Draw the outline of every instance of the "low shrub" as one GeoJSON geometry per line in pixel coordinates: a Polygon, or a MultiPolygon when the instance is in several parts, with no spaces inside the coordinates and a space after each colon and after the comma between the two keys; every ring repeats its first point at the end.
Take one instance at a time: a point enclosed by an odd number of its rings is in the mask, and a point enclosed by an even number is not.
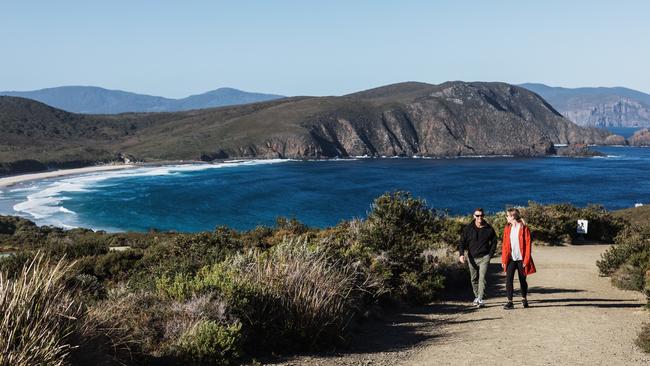
{"type": "Polygon", "coordinates": [[[613,285],[617,287],[625,290],[642,291],[645,286],[645,269],[629,264],[624,264],[611,274],[611,280],[613,285]]]}
{"type": "Polygon", "coordinates": [[[443,288],[444,278],[436,270],[435,263],[428,263],[423,253],[427,251],[450,246],[450,242],[457,242],[462,225],[446,218],[426,205],[425,200],[413,198],[408,192],[395,192],[380,196],[374,202],[366,220],[359,223],[357,252],[365,256],[368,267],[377,271],[387,282],[385,287],[391,297],[414,303],[422,303],[433,300],[438,292],[443,288]]]}
{"type": "Polygon", "coordinates": [[[611,275],[621,268],[627,265],[643,270],[644,274],[650,262],[650,226],[646,227],[629,227],[623,230],[615,239],[615,244],[602,254],[601,258],[597,263],[600,273],[605,276],[611,275]]]}
{"type": "Polygon", "coordinates": [[[533,240],[540,244],[554,245],[569,244],[579,236],[576,232],[578,219],[584,219],[589,221],[588,233],[584,235],[586,239],[603,242],[612,242],[616,236],[626,225],[625,220],[614,216],[601,206],[593,205],[581,208],[568,204],[561,204],[541,205],[531,201],[528,206],[522,210],[522,216],[530,228],[533,240]]]}
{"type": "Polygon", "coordinates": [[[244,342],[248,351],[256,353],[272,351],[325,348],[340,342],[342,334],[358,309],[358,302],[367,280],[352,266],[336,260],[318,248],[311,248],[308,243],[288,240],[264,252],[254,251],[237,255],[226,261],[204,268],[193,278],[178,276],[171,280],[158,281],[158,288],[165,296],[177,299],[212,292],[217,293],[242,323],[245,336],[244,342]]]}
{"type": "Polygon", "coordinates": [[[236,323],[225,326],[214,321],[207,320],[198,322],[181,335],[176,348],[180,358],[189,363],[200,365],[231,365],[235,361],[241,357],[241,346],[242,336],[240,323],[236,323]]]}
{"type": "Polygon", "coordinates": [[[115,282],[127,280],[136,272],[141,269],[139,261],[143,258],[143,250],[135,249],[120,251],[111,251],[103,255],[89,256],[77,260],[76,268],[80,273],[94,276],[103,281],[108,281],[115,282]]]}

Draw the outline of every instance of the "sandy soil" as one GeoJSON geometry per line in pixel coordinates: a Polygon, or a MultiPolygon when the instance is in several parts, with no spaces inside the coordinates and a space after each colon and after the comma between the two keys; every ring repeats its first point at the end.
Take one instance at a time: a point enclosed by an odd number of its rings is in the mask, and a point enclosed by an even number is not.
{"type": "MultiPolygon", "coordinates": [[[[531,307],[525,310],[517,300],[515,310],[502,310],[505,300],[503,278],[496,258],[491,265],[491,284],[486,308],[476,309],[466,302],[452,301],[442,302],[392,315],[387,321],[365,327],[347,351],[335,354],[295,357],[275,364],[284,365],[493,365],[504,364],[541,365],[639,365],[650,364],[650,355],[638,350],[633,341],[642,323],[650,321],[650,313],[644,309],[645,299],[641,293],[620,290],[611,286],[609,279],[599,277],[595,263],[607,246],[603,245],[585,245],[561,247],[536,247],[533,256],[539,272],[529,277],[530,294],[529,299],[531,307]]],[[[515,290],[519,285],[515,279],[515,290]]]]}
{"type": "Polygon", "coordinates": [[[69,169],[63,169],[59,170],[28,174],[19,175],[0,178],[0,187],[5,187],[27,181],[49,178],[70,175],[89,173],[96,172],[132,168],[136,167],[136,165],[126,164],[117,164],[113,165],[101,165],[81,168],[69,169]]]}

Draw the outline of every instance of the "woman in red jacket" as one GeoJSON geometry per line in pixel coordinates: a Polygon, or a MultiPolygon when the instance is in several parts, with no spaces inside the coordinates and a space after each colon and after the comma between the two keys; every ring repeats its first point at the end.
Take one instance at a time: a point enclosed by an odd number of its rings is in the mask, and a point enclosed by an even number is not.
{"type": "Polygon", "coordinates": [[[504,309],[513,309],[513,290],[514,272],[517,271],[521,290],[522,300],[522,304],[524,308],[528,308],[527,293],[528,285],[526,280],[526,276],[535,272],[535,268],[531,256],[531,244],[530,231],[521,218],[519,210],[515,208],[511,208],[507,210],[507,217],[508,223],[504,229],[501,260],[503,269],[506,273],[506,287],[508,302],[504,305],[504,309]]]}

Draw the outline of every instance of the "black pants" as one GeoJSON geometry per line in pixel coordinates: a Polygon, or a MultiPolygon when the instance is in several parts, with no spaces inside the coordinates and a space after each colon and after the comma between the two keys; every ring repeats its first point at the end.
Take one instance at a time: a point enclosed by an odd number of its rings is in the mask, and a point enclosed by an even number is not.
{"type": "Polygon", "coordinates": [[[513,288],[514,274],[515,270],[517,271],[521,290],[522,297],[526,299],[528,287],[526,279],[526,275],[524,274],[523,261],[516,261],[510,260],[507,266],[506,271],[506,285],[507,297],[509,301],[512,301],[514,292],[513,288]]]}

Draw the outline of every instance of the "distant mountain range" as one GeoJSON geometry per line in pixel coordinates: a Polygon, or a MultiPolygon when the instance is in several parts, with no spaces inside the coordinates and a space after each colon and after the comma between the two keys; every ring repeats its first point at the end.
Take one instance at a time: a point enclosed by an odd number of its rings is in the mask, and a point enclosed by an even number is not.
{"type": "Polygon", "coordinates": [[[539,96],[523,88],[503,83],[471,83],[456,81],[436,85],[412,82],[395,84],[337,97],[295,97],[228,107],[164,113],[129,113],[117,115],[93,115],[69,113],[29,99],[0,96],[0,174],[5,174],[54,168],[90,165],[98,162],[134,160],[141,161],[196,160],[208,161],[231,158],[284,158],[307,159],[364,156],[430,156],[434,157],[500,155],[537,156],[555,153],[554,144],[588,143],[604,143],[609,133],[603,130],[580,127],[563,117],[539,96]]]}
{"type": "Polygon", "coordinates": [[[583,126],[608,127],[650,127],[650,95],[631,89],[620,87],[569,88],[553,87],[542,84],[527,83],[520,86],[537,93],[553,106],[560,113],[572,121],[583,126]]]}
{"type": "Polygon", "coordinates": [[[169,112],[209,108],[258,102],[283,98],[281,95],[253,93],[231,88],[221,88],[201,94],[195,95],[180,99],[174,99],[116,90],[112,90],[91,86],[64,86],[30,91],[0,91],[0,95],[26,98],[35,100],[69,112],[92,114],[114,114],[128,112],[169,112]]]}

